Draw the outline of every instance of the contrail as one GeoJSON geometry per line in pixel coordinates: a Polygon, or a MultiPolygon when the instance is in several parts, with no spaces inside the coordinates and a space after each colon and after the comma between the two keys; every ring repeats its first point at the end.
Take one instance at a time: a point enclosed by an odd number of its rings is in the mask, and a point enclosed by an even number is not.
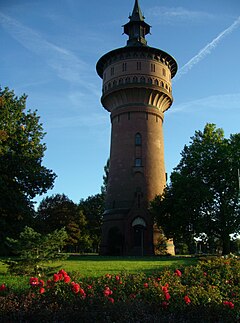
{"type": "Polygon", "coordinates": [[[240,15],[233,23],[233,24],[228,27],[202,49],[199,52],[199,53],[192,58],[183,66],[179,69],[178,73],[174,79],[175,81],[181,77],[183,75],[189,72],[192,68],[195,65],[200,61],[206,57],[207,55],[211,54],[212,50],[218,45],[221,40],[229,34],[233,32],[233,30],[237,28],[240,24],[240,15]]]}

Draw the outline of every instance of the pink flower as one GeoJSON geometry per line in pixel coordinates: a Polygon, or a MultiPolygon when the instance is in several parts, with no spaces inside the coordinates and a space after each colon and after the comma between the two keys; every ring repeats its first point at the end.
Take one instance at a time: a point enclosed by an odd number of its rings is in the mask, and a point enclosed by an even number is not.
{"type": "Polygon", "coordinates": [[[118,275],[116,275],[115,278],[118,282],[120,280],[120,276],[118,275]]]}
{"type": "Polygon", "coordinates": [[[191,303],[191,302],[190,298],[186,295],[185,297],[184,295],[184,300],[187,305],[191,303]]]}
{"type": "Polygon", "coordinates": [[[175,275],[179,277],[183,276],[182,275],[181,271],[177,269],[175,271],[175,275]]]}
{"type": "Polygon", "coordinates": [[[103,295],[107,297],[113,293],[108,286],[106,286],[103,293],[105,294],[103,295]]]}
{"type": "Polygon", "coordinates": [[[202,274],[205,276],[207,276],[207,273],[205,272],[202,274]]]}

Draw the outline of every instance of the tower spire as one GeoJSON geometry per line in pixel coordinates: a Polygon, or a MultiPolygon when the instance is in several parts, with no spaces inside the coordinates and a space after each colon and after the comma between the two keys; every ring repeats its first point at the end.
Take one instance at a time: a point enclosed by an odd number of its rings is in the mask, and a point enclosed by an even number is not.
{"type": "Polygon", "coordinates": [[[133,7],[132,15],[129,16],[130,21],[122,27],[124,27],[124,33],[128,35],[129,36],[129,40],[127,42],[127,46],[145,46],[148,44],[144,36],[151,32],[150,31],[151,26],[147,24],[144,20],[145,18],[142,13],[138,0],[135,0],[134,9],[133,7]]]}

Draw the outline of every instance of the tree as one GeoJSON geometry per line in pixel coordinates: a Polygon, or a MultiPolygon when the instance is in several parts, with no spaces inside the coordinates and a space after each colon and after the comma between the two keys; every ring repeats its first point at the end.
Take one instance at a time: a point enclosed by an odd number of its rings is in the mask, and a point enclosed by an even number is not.
{"type": "Polygon", "coordinates": [[[66,259],[66,255],[64,255],[59,252],[65,244],[67,238],[67,234],[64,229],[56,230],[46,235],[43,235],[35,231],[30,227],[26,226],[20,234],[18,239],[7,238],[8,243],[14,254],[18,256],[16,259],[7,260],[3,261],[8,265],[8,269],[10,273],[17,274],[30,274],[41,275],[52,269],[46,265],[54,261],[66,259]]]}
{"type": "Polygon", "coordinates": [[[43,233],[49,233],[53,230],[60,229],[64,227],[66,231],[68,236],[67,243],[67,249],[72,252],[77,251],[81,235],[83,234],[84,227],[86,226],[86,221],[84,222],[83,216],[80,212],[77,205],[64,194],[57,194],[45,198],[40,202],[35,220],[35,224],[38,229],[43,233]]]}
{"type": "Polygon", "coordinates": [[[97,251],[98,249],[101,237],[101,229],[103,216],[104,208],[104,195],[102,194],[97,194],[93,196],[90,196],[86,199],[81,199],[79,203],[79,209],[82,210],[82,211],[86,218],[87,222],[87,226],[88,232],[91,238],[92,242],[93,249],[97,251]]]}
{"type": "Polygon", "coordinates": [[[104,167],[103,183],[103,185],[101,187],[101,193],[105,196],[107,191],[107,187],[109,174],[110,160],[110,158],[108,158],[106,165],[104,167]]]}
{"type": "Polygon", "coordinates": [[[5,233],[0,237],[3,241],[5,234],[10,235],[22,229],[28,220],[33,209],[32,199],[36,196],[44,193],[52,187],[56,176],[53,172],[42,165],[42,161],[46,147],[42,142],[44,135],[43,128],[36,111],[26,110],[26,102],[27,96],[23,95],[20,97],[15,96],[14,92],[6,88],[3,91],[0,87],[0,221],[1,231],[5,233]]]}
{"type": "Polygon", "coordinates": [[[207,236],[209,245],[216,239],[220,239],[222,246],[222,253],[227,255],[230,251],[230,235],[240,233],[240,206],[238,186],[238,173],[240,157],[240,134],[230,135],[229,139],[224,138],[224,133],[222,129],[217,129],[214,124],[207,124],[202,132],[198,130],[192,138],[189,146],[185,146],[181,154],[181,158],[180,162],[171,175],[171,184],[165,190],[164,194],[155,198],[151,205],[151,209],[155,218],[159,225],[163,228],[166,235],[179,239],[183,238],[192,244],[193,233],[198,236],[203,233],[207,236]]]}

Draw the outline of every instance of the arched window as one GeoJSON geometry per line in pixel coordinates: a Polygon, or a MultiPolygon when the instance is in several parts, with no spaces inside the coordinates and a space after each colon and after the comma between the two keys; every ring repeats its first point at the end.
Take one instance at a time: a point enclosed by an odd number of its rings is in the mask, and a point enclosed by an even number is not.
{"type": "Polygon", "coordinates": [[[158,80],[156,79],[155,78],[154,84],[158,86],[159,84],[158,80]]]}
{"type": "Polygon", "coordinates": [[[138,79],[135,75],[133,78],[133,83],[137,83],[138,81],[138,79]]]}
{"type": "Polygon", "coordinates": [[[142,144],[142,138],[140,133],[137,133],[135,136],[135,145],[137,146],[141,146],[142,144]]]}

